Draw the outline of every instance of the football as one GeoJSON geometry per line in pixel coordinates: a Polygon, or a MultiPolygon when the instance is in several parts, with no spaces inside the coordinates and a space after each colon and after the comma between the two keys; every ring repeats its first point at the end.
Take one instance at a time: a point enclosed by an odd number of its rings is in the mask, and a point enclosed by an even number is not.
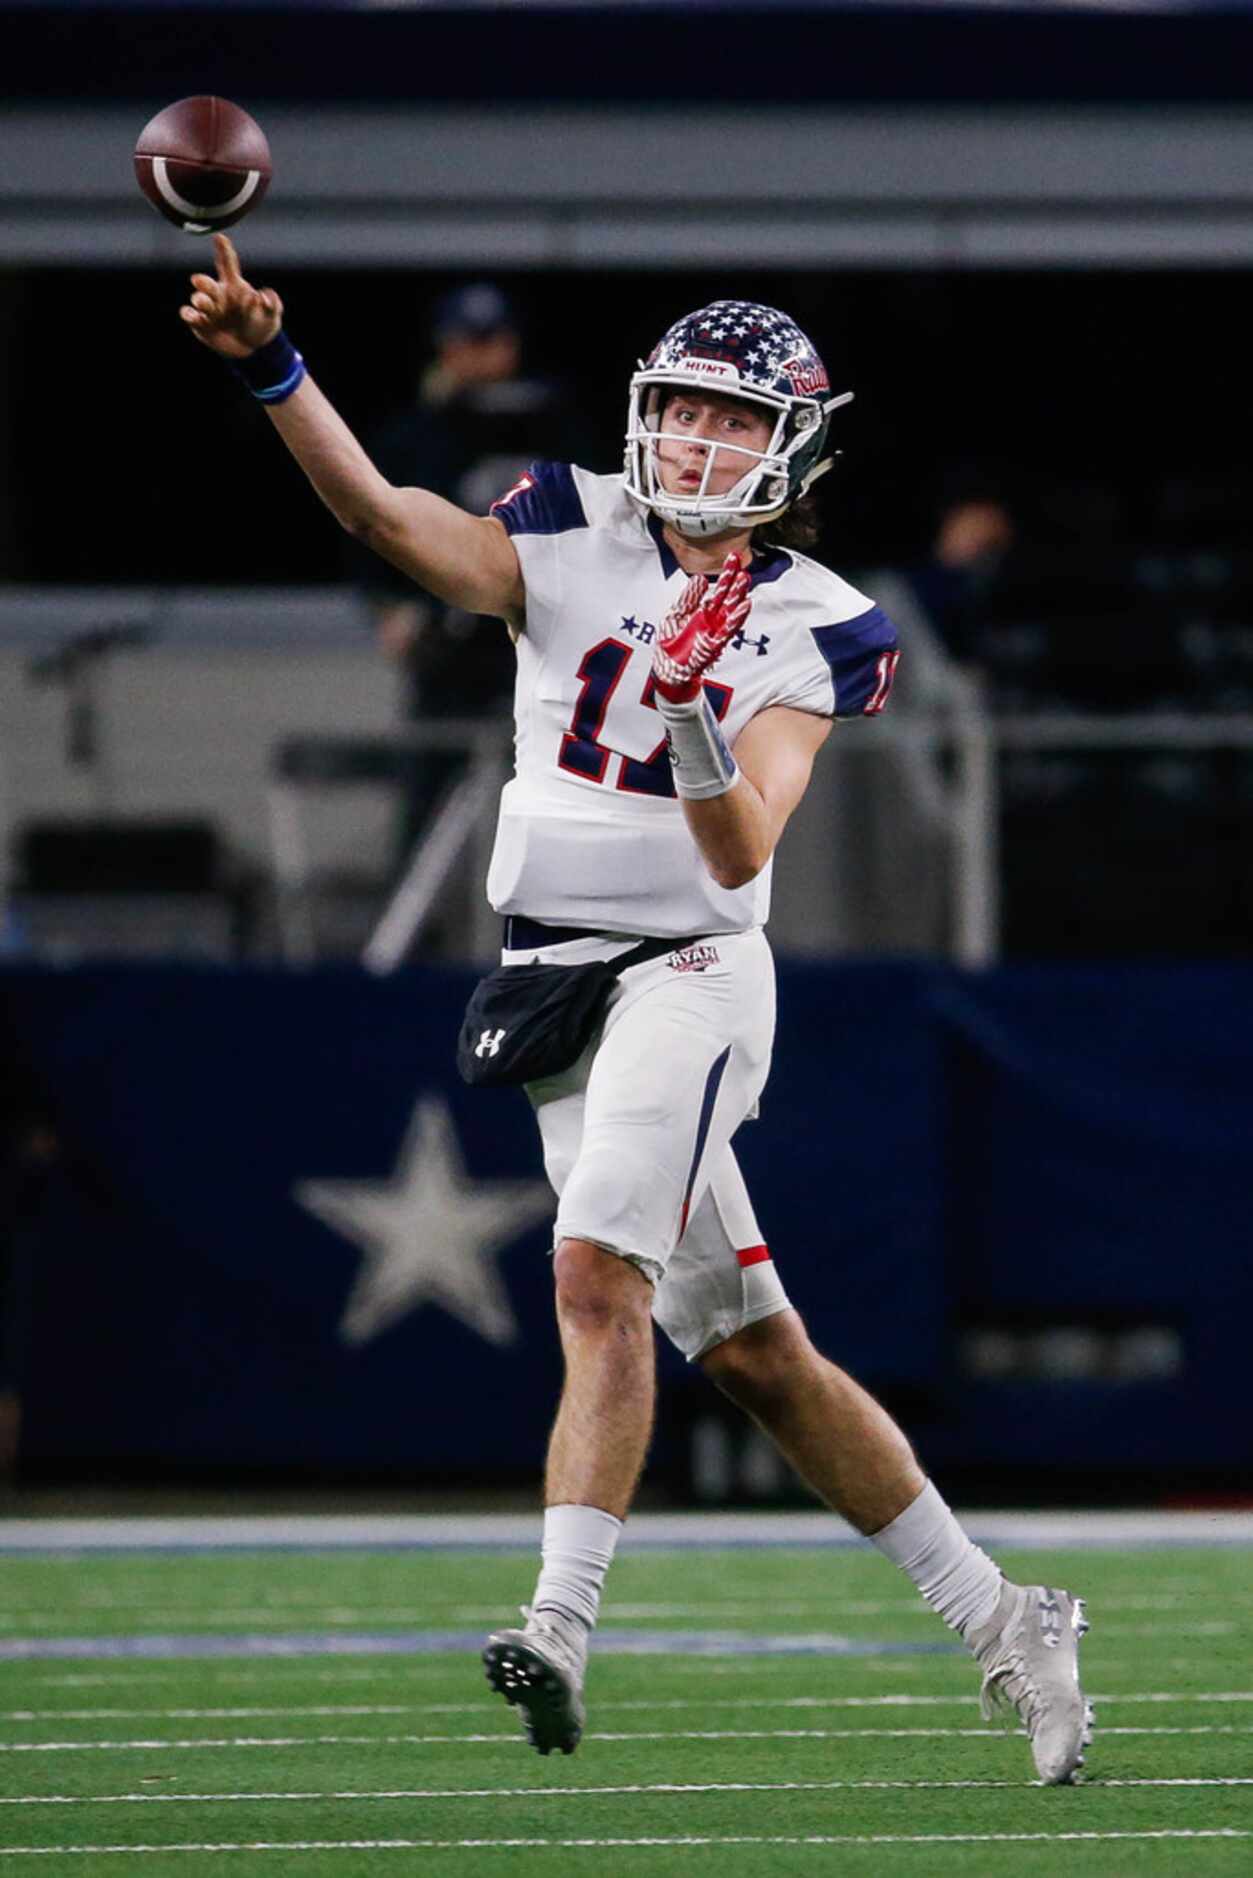
{"type": "Polygon", "coordinates": [[[256,121],[239,106],[216,96],[193,96],[173,103],[154,116],[141,132],[134,151],[135,172],[143,194],[165,218],[187,233],[210,233],[232,226],[261,201],[270,180],[272,167],[267,139],[256,121]]]}

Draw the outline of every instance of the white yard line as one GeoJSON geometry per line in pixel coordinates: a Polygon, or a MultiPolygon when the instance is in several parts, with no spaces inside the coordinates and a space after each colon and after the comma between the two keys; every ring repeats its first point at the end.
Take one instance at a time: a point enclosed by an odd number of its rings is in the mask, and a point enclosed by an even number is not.
{"type": "MultiPolygon", "coordinates": [[[[1169,1626],[1169,1635],[1173,1640],[1183,1637],[1198,1638],[1234,1635],[1253,1631],[1253,1619],[1242,1622],[1223,1620],[1179,1621],[1172,1620],[1169,1626]]],[[[1101,1642],[1111,1639],[1152,1638],[1160,1643],[1163,1638],[1163,1627],[1159,1624],[1120,1624],[1101,1621],[1101,1642]]]]}
{"type": "MultiPolygon", "coordinates": [[[[394,1607],[352,1608],[331,1604],[315,1606],[276,1600],[263,1605],[208,1609],[202,1604],[134,1603],[94,1606],[88,1616],[83,1605],[69,1602],[62,1606],[27,1611],[16,1605],[0,1617],[0,1630],[25,1635],[53,1626],[59,1635],[67,1624],[90,1622],[93,1617],[131,1613],[144,1619],[143,1629],[181,1625],[193,1632],[240,1628],[261,1631],[302,1627],[307,1629],[400,1626],[409,1629],[444,1628],[423,1604],[416,1602],[394,1607]]],[[[501,1606],[477,1620],[491,1624],[501,1622],[501,1606]]]]}
{"type": "MultiPolygon", "coordinates": [[[[356,1666],[346,1662],[334,1669],[298,1667],[286,1661],[273,1660],[263,1670],[252,1666],[223,1668],[211,1664],[199,1671],[207,1682],[232,1685],[263,1683],[267,1688],[284,1681],[347,1683],[360,1683],[428,1680],[434,1674],[444,1674],[439,1665],[421,1660],[397,1661],[392,1667],[356,1666]]],[[[126,1686],[148,1687],[155,1684],[186,1682],[186,1671],[156,1667],[155,1661],[150,1669],[134,1670],[38,1673],[29,1679],[40,1688],[84,1688],[126,1686]]]]}
{"type": "MultiPolygon", "coordinates": [[[[441,1666],[419,1659],[400,1660],[375,1667],[344,1662],[332,1668],[295,1665],[278,1658],[262,1667],[208,1665],[202,1679],[219,1686],[263,1686],[268,1690],[290,1682],[334,1685],[423,1683],[447,1673],[441,1666]]],[[[698,1700],[682,1698],[597,1702],[597,1708],[650,1710],[697,1707],[858,1707],[943,1705],[968,1701],[968,1695],[898,1693],[867,1696],[724,1697],[720,1695],[698,1700]]],[[[186,1682],[185,1671],[154,1665],[150,1669],[31,1673],[22,1679],[41,1689],[149,1688],[186,1682]]],[[[1206,1693],[1144,1692],[1096,1695],[1093,1700],[1149,1703],[1253,1701],[1253,1690],[1206,1693]]],[[[751,1674],[759,1667],[752,1661],[709,1661],[701,1672],[708,1677],[751,1674]]],[[[412,1703],[413,1712],[444,1713],[473,1712],[480,1703],[412,1703]]]]}
{"type": "MultiPolygon", "coordinates": [[[[403,1629],[370,1629],[333,1619],[325,1629],[312,1624],[293,1629],[290,1621],[256,1625],[233,1636],[231,1625],[208,1622],[177,1634],[166,1628],[100,1635],[99,1631],[68,1632],[48,1613],[46,1626],[10,1623],[16,1637],[0,1639],[0,1655],[6,1660],[88,1659],[112,1654],[161,1660],[172,1656],[203,1657],[273,1653],[291,1656],[428,1653],[439,1656],[478,1646],[482,1630],[448,1631],[415,1622],[403,1629]]],[[[708,1656],[746,1654],[826,1654],[842,1656],[957,1653],[960,1647],[940,1631],[934,1639],[906,1640],[843,1633],[788,1631],[766,1633],[725,1628],[695,1631],[627,1626],[602,1630],[597,1641],[600,1655],[708,1656]]],[[[1253,1619],[1172,1620],[1168,1630],[1171,1643],[1253,1634],[1253,1619]]],[[[1123,1624],[1101,1620],[1101,1643],[1149,1638],[1160,1644],[1164,1633],[1159,1623],[1123,1624]]]]}
{"type": "MultiPolygon", "coordinates": [[[[668,1795],[850,1791],[1034,1790],[1040,1784],[1032,1780],[834,1780],[825,1781],[657,1783],[582,1787],[359,1790],[305,1792],[131,1793],[92,1796],[54,1795],[0,1797],[0,1806],[96,1806],[100,1805],[218,1803],[242,1804],[282,1802],[307,1803],[418,1800],[577,1798],[655,1794],[668,1795]]],[[[1152,1788],[1159,1787],[1209,1788],[1253,1786],[1253,1777],[1084,1778],[1084,1787],[1152,1788]]]]}
{"type": "MultiPolygon", "coordinates": [[[[309,1748],[331,1746],[497,1745],[510,1747],[526,1745],[520,1735],[500,1730],[493,1733],[372,1735],[349,1736],[327,1735],[260,1737],[132,1739],[125,1740],[20,1742],[0,1744],[0,1754],[156,1751],[255,1748],[309,1748]]],[[[585,1740],[607,1742],[692,1740],[713,1741],[945,1738],[1005,1739],[1011,1731],[1005,1728],[907,1728],[637,1731],[627,1732],[594,1732],[584,1735],[585,1740]]],[[[1253,1734],[1253,1725],[1206,1724],[1190,1726],[1102,1726],[1100,1736],[1224,1736],[1253,1734]]]]}
{"type": "MultiPolygon", "coordinates": [[[[481,1713],[486,1699],[472,1702],[438,1703],[278,1705],[266,1706],[131,1708],[110,1707],[0,1710],[0,1723],[131,1719],[166,1720],[277,1719],[287,1717],[351,1717],[481,1713]]],[[[919,1694],[893,1693],[868,1696],[799,1696],[768,1698],[664,1698],[597,1701],[597,1712],[669,1712],[716,1709],[729,1711],[773,1709],[800,1710],[904,1708],[971,1705],[977,1697],[969,1690],[962,1694],[919,1694]]],[[[1253,1702],[1253,1691],[1171,1693],[1157,1691],[1122,1694],[1092,1693],[1090,1699],[1101,1706],[1129,1704],[1173,1705],[1196,1704],[1233,1704],[1253,1702]]]]}
{"type": "MultiPolygon", "coordinates": [[[[97,1708],[77,1710],[16,1710],[0,1713],[0,1722],[83,1721],[125,1719],[147,1719],[153,1722],[178,1719],[212,1720],[231,1719],[275,1719],[285,1717],[345,1717],[398,1716],[422,1712],[429,1705],[405,1704],[401,1705],[310,1705],[274,1707],[180,1708],[147,1709],[97,1708]]],[[[457,1712],[481,1712],[485,1702],[456,1705],[457,1712]]]]}
{"type": "Polygon", "coordinates": [[[341,1841],[201,1842],[155,1845],[73,1845],[0,1848],[0,1857],[87,1855],[168,1855],[173,1853],[308,1852],[414,1850],[623,1849],[669,1847],[689,1848],[747,1846],[829,1847],[833,1846],[920,1845],[1185,1840],[1242,1840],[1253,1837],[1253,1831],[1230,1828],[1202,1829],[1165,1829],[1112,1831],[932,1834],[648,1836],[631,1838],[419,1839],[389,1839],[341,1841]]]}
{"type": "MultiPolygon", "coordinates": [[[[507,1618],[500,1604],[479,1609],[434,1607],[423,1601],[404,1606],[353,1609],[275,1604],[263,1609],[209,1610],[198,1604],[101,1607],[89,1615],[78,1604],[26,1612],[14,1606],[0,1615],[0,1635],[32,1639],[78,1635],[86,1642],[132,1628],[137,1636],[175,1632],[193,1636],[245,1630],[260,1635],[327,1630],[337,1632],[399,1630],[412,1633],[463,1628],[491,1630],[507,1618]]],[[[771,1601],[767,1612],[760,1601],[721,1605],[715,1602],[688,1606],[601,1606],[601,1624],[629,1629],[749,1626],[755,1631],[767,1614],[775,1626],[784,1619],[805,1627],[891,1618],[892,1624],[917,1621],[921,1629],[936,1624],[935,1613],[922,1604],[873,1609],[832,1600],[790,1604],[771,1601]]],[[[1245,1611],[1237,1599],[1214,1600],[1225,1615],[1181,1617],[1182,1600],[1167,1600],[1158,1614],[1171,1613],[1170,1636],[1228,1634],[1242,1629],[1253,1632],[1253,1603],[1245,1611]]],[[[1148,1621],[1157,1606],[1110,1603],[1098,1607],[1103,1637],[1162,1636],[1162,1624],[1148,1621]]]]}

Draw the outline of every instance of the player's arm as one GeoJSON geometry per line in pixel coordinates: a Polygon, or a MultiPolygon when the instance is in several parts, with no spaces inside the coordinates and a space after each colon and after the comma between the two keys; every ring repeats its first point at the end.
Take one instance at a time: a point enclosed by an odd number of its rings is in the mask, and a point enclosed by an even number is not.
{"type": "Polygon", "coordinates": [[[769,860],[788,819],[807,787],[814,757],[828,734],[830,721],[789,707],[771,706],[752,719],[738,738],[734,756],[725,743],[702,678],[745,624],[751,607],[751,579],[740,553],[730,553],[713,587],[704,575],[694,576],[659,628],[653,654],[656,706],[665,723],[676,789],[687,822],[711,876],[721,886],[734,890],[753,880],[769,860]]]}
{"type": "Polygon", "coordinates": [[[518,556],[503,524],[495,517],[476,517],[430,491],[393,486],[381,475],[347,425],[313,380],[307,376],[290,398],[266,407],[272,423],[328,508],[350,534],[409,576],[437,598],[471,613],[518,619],[522,614],[525,595],[518,556]]]}
{"type": "Polygon", "coordinates": [[[685,818],[709,871],[719,886],[734,889],[752,881],[771,857],[788,820],[806,791],[816,755],[830,732],[831,720],[786,707],[775,705],[759,713],[743,730],[733,748],[739,777],[726,792],[707,799],[681,799],[685,818]]]}
{"type": "MultiPolygon", "coordinates": [[[[395,487],[383,477],[342,418],[302,367],[295,389],[272,398],[255,385],[272,422],[318,494],[345,529],[442,600],[474,613],[495,615],[516,623],[523,617],[525,592],[519,560],[505,527],[493,517],[474,517],[430,491],[395,487]]],[[[237,254],[228,236],[214,235],[217,277],[201,273],[191,276],[192,292],[180,315],[198,341],[232,362],[249,361],[280,338],[283,306],[273,289],[257,290],[242,277],[237,254]]]]}

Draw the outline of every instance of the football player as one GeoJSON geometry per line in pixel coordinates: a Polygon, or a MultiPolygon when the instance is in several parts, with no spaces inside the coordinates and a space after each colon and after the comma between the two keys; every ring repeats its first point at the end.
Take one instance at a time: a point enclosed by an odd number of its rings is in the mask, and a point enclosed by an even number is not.
{"type": "Polygon", "coordinates": [[[484,1653],[490,1684],[521,1709],[536,1749],[572,1751],[582,1733],[585,1659],[603,1585],[650,1441],[654,1391],[653,1321],[766,1431],[809,1486],[905,1572],[982,1666],[985,1713],[999,1700],[1018,1710],[1044,1782],[1072,1779],[1092,1729],[1076,1669],[1084,1606],[1065,1590],[1012,1584],[963,1531],[884,1408],[812,1346],[765,1245],[730,1144],[766,1084],[774,1021],[774,978],[765,933],[773,852],[835,720],[877,715],[886,704],[898,655],[894,627],[870,599],[802,553],[807,491],[829,466],[831,416],[852,394],[832,395],[823,361],[789,316],[761,304],[721,300],[676,322],[631,381],[624,474],[598,475],[566,464],[538,463],[483,518],[382,477],[310,376],[283,329],[279,297],[244,280],[230,239],[216,235],[216,274],[195,274],[182,317],[196,338],[231,361],[341,525],[443,601],[506,621],[516,642],[517,771],[504,789],[487,893],[504,920],[504,964],[574,964],[620,957],[647,935],[674,947],[622,970],[601,1027],[571,1068],[528,1086],[559,1207],[553,1242],[556,1306],[567,1371],[547,1457],[542,1565],[524,1626],[491,1636],[484,1653]]]}

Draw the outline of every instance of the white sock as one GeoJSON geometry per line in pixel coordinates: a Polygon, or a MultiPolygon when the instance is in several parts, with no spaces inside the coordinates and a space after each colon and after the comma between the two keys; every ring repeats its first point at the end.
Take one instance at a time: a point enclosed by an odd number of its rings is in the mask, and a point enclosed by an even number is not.
{"type": "Polygon", "coordinates": [[[961,1635],[989,1620],[1000,1596],[1003,1577],[995,1562],[968,1538],[933,1484],[929,1480],[914,1501],[895,1519],[871,1537],[873,1543],[911,1578],[926,1601],[961,1635]]]}
{"type": "Polygon", "coordinates": [[[596,1507],[568,1504],[545,1509],[542,1549],[542,1567],[531,1605],[533,1612],[545,1607],[556,1608],[582,1621],[590,1629],[595,1626],[601,1591],[624,1522],[596,1507]]]}

